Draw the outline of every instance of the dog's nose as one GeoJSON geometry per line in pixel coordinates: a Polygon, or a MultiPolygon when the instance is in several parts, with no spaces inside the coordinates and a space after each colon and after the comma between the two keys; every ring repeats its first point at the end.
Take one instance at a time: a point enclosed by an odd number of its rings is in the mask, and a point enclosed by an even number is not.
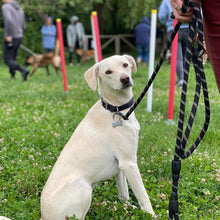
{"type": "Polygon", "coordinates": [[[120,78],[121,83],[125,84],[125,85],[129,83],[130,79],[129,76],[125,75],[122,75],[120,78]]]}

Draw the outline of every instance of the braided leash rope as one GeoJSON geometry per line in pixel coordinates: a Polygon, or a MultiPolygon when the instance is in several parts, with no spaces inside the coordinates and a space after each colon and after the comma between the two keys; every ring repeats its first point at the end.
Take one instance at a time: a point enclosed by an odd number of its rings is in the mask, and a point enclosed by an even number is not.
{"type": "MultiPolygon", "coordinates": [[[[207,131],[210,119],[210,109],[208,92],[207,85],[202,62],[201,56],[204,52],[203,43],[203,27],[201,15],[200,10],[198,4],[193,2],[189,2],[189,6],[193,7],[193,13],[194,11],[193,19],[189,27],[189,34],[186,55],[186,59],[184,65],[184,79],[181,97],[178,126],[176,142],[174,158],[172,162],[172,192],[170,197],[169,208],[169,215],[168,219],[171,220],[174,218],[175,220],[179,220],[178,209],[179,209],[178,196],[178,182],[180,174],[181,166],[181,162],[179,158],[185,159],[189,157],[194,151],[198,146],[206,132],[207,131]],[[201,86],[202,88],[205,106],[205,114],[206,112],[205,121],[203,127],[195,142],[185,154],[186,145],[188,141],[190,134],[191,129],[195,118],[200,97],[201,86]],[[183,129],[185,109],[188,78],[191,58],[193,63],[196,76],[196,85],[194,101],[192,107],[190,116],[183,137],[183,129]],[[193,44],[193,40],[196,32],[196,23],[198,23],[198,46],[196,49],[193,44]]],[[[188,4],[187,1],[184,1],[183,11],[187,11],[188,4]]]]}

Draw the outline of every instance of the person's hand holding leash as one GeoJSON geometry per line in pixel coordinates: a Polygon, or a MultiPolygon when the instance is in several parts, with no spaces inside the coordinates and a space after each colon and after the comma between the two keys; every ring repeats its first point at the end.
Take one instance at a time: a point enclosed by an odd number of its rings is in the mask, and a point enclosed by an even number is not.
{"type": "MultiPolygon", "coordinates": [[[[170,0],[170,3],[173,9],[173,14],[176,20],[177,20],[182,23],[187,23],[191,22],[193,14],[193,10],[192,7],[189,7],[186,13],[183,13],[182,10],[183,0],[170,0]]],[[[198,0],[194,0],[195,2],[199,4],[199,1],[198,0]]]]}

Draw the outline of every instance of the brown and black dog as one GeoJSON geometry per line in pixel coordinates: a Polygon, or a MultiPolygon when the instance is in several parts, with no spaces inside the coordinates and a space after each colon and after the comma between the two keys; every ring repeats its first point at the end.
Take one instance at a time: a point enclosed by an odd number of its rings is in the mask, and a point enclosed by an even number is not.
{"type": "Polygon", "coordinates": [[[84,65],[86,62],[86,61],[93,58],[94,59],[95,58],[94,51],[95,50],[88,50],[86,51],[81,49],[77,49],[76,52],[76,54],[82,58],[84,65]]]}
{"type": "Polygon", "coordinates": [[[56,43],[55,52],[53,52],[42,54],[35,54],[27,58],[25,62],[24,66],[33,65],[33,69],[30,75],[31,76],[34,74],[38,67],[45,67],[47,71],[48,76],[49,74],[49,64],[51,64],[54,68],[55,69],[57,74],[58,74],[58,71],[62,69],[60,69],[60,64],[61,60],[59,54],[59,42],[57,38],[56,43]]]}

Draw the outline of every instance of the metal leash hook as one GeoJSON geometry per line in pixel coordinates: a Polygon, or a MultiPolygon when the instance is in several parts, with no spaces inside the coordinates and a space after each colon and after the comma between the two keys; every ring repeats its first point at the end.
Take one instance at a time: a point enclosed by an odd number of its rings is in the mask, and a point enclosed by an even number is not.
{"type": "Polygon", "coordinates": [[[178,127],[176,143],[174,159],[172,162],[172,177],[173,181],[172,188],[172,192],[170,197],[169,208],[169,220],[176,219],[174,220],[179,220],[178,209],[179,209],[178,194],[178,183],[181,167],[181,162],[179,158],[185,159],[189,157],[194,151],[198,146],[206,132],[207,131],[210,119],[210,110],[208,92],[207,85],[202,62],[201,56],[204,52],[203,43],[203,28],[202,19],[199,7],[195,2],[184,0],[182,11],[185,12],[187,11],[188,5],[192,7],[194,12],[193,19],[189,27],[189,37],[187,46],[186,59],[184,66],[184,81],[182,90],[180,107],[178,127]],[[205,111],[206,115],[204,125],[199,135],[194,143],[189,150],[185,154],[185,148],[187,143],[197,110],[198,105],[200,96],[201,86],[202,86],[205,105],[205,111]],[[192,59],[196,76],[196,88],[194,100],[187,126],[183,137],[183,128],[185,109],[185,103],[186,99],[188,78],[191,58],[192,59]],[[198,21],[198,31],[199,35],[198,40],[198,48],[194,48],[193,43],[194,36],[196,31],[196,24],[198,21]]]}

